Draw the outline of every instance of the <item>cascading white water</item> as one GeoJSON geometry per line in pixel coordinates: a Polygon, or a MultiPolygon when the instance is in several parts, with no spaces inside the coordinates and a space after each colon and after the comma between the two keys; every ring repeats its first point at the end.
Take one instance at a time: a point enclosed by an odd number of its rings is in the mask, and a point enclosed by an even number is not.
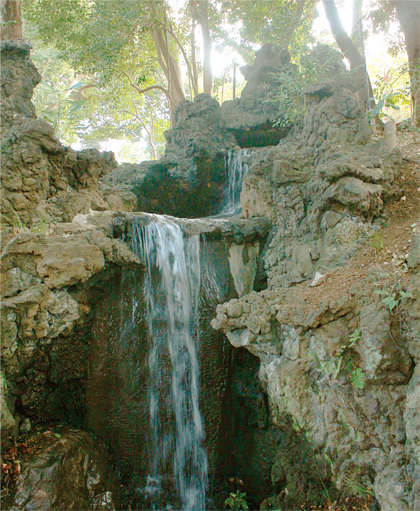
{"type": "Polygon", "coordinates": [[[149,392],[151,436],[150,443],[151,472],[145,489],[155,509],[162,505],[161,482],[171,472],[175,478],[182,509],[186,511],[204,510],[206,493],[208,465],[206,452],[203,446],[204,430],[199,408],[199,369],[196,345],[198,341],[198,309],[200,278],[199,236],[191,236],[185,240],[180,226],[167,217],[159,215],[150,215],[150,223],[144,226],[136,225],[133,234],[133,247],[147,265],[144,288],[147,305],[147,319],[150,342],[149,365],[149,392]]]}
{"type": "Polygon", "coordinates": [[[241,204],[240,197],[242,189],[242,185],[243,179],[248,170],[248,164],[243,161],[244,157],[251,155],[251,149],[241,149],[228,151],[225,162],[227,173],[227,187],[225,191],[222,211],[221,211],[220,215],[231,215],[240,214],[241,210],[241,204]]]}

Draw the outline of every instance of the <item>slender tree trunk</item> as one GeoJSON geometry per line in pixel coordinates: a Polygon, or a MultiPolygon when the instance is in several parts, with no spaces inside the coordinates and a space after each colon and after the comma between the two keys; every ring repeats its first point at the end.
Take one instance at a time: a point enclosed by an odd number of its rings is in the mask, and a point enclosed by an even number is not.
{"type": "Polygon", "coordinates": [[[180,75],[180,66],[174,60],[169,51],[168,45],[161,31],[157,28],[155,28],[152,33],[156,48],[158,61],[167,79],[170,98],[171,126],[173,126],[175,122],[175,118],[174,114],[176,105],[182,100],[185,99],[184,87],[182,79],[182,75],[180,75]]]}
{"type": "Polygon", "coordinates": [[[1,30],[1,40],[9,40],[22,39],[22,24],[21,5],[20,0],[1,0],[0,4],[1,22],[2,27],[1,30]]]}
{"type": "MultiPolygon", "coordinates": [[[[362,56],[353,42],[346,32],[342,23],[336,6],[334,0],[323,0],[324,9],[333,35],[341,51],[350,64],[350,69],[356,73],[357,80],[356,87],[357,88],[359,97],[368,108],[369,102],[369,98],[366,97],[365,78],[365,62],[362,56]]],[[[371,86],[369,80],[369,94],[371,94],[371,86]]]]}
{"type": "Polygon", "coordinates": [[[401,0],[393,1],[396,11],[397,18],[404,34],[406,51],[408,56],[411,92],[412,110],[412,123],[414,127],[420,124],[420,3],[417,1],[401,0]]]}
{"type": "Polygon", "coordinates": [[[200,5],[200,23],[202,28],[203,40],[203,51],[204,55],[203,64],[203,89],[205,94],[212,95],[213,89],[213,80],[211,60],[211,41],[209,25],[208,10],[208,0],[201,0],[200,5]]]}
{"type": "Polygon", "coordinates": [[[154,159],[157,160],[157,155],[156,148],[154,140],[155,138],[154,121],[154,117],[153,108],[149,101],[148,102],[151,120],[150,127],[150,133],[149,138],[152,149],[154,159]]]}
{"type": "Polygon", "coordinates": [[[157,9],[157,5],[151,2],[151,10],[156,20],[163,17],[163,28],[157,21],[152,31],[152,35],[155,45],[159,64],[163,71],[168,82],[168,90],[170,99],[169,103],[171,119],[171,128],[175,123],[175,107],[181,100],[185,99],[185,95],[183,77],[180,64],[172,55],[169,46],[167,36],[168,32],[166,28],[167,20],[166,10],[162,11],[160,17],[157,9]]]}
{"type": "Polygon", "coordinates": [[[353,0],[352,19],[352,25],[351,38],[360,53],[361,50],[361,45],[359,25],[359,20],[362,16],[363,0],[353,0]]]}
{"type": "Polygon", "coordinates": [[[192,17],[191,38],[191,52],[192,72],[192,76],[191,78],[194,84],[194,90],[198,91],[198,75],[196,59],[196,55],[195,32],[195,25],[196,21],[194,17],[193,10],[191,9],[192,13],[192,17]]]}

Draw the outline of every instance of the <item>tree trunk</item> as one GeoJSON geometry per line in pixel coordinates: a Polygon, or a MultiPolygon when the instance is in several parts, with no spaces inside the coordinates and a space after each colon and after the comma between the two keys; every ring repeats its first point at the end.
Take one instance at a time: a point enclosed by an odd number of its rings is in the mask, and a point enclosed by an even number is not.
{"type": "Polygon", "coordinates": [[[1,32],[1,40],[9,40],[22,39],[22,24],[21,5],[20,0],[1,0],[0,4],[1,20],[2,29],[1,32]]]}
{"type": "Polygon", "coordinates": [[[180,66],[176,64],[169,51],[168,45],[161,31],[157,28],[155,28],[152,33],[156,48],[158,61],[163,71],[168,82],[168,88],[170,99],[171,128],[175,123],[175,108],[178,103],[185,98],[184,86],[182,78],[182,74],[180,74],[180,66]]]}
{"type": "Polygon", "coordinates": [[[393,1],[396,11],[397,18],[404,34],[406,51],[408,56],[411,92],[412,110],[412,123],[414,127],[420,124],[420,3],[416,1],[401,0],[393,1]]]}
{"type": "MultiPolygon", "coordinates": [[[[356,73],[357,81],[356,86],[359,97],[368,109],[369,104],[369,98],[366,97],[365,74],[365,62],[362,56],[353,42],[346,32],[342,23],[336,6],[334,0],[323,0],[324,9],[333,35],[341,51],[350,64],[350,69],[356,73]]],[[[369,83],[370,95],[371,93],[371,87],[369,83]]]]}
{"type": "Polygon", "coordinates": [[[359,21],[362,15],[363,0],[353,0],[352,17],[352,25],[351,38],[353,42],[357,48],[360,53],[361,51],[360,28],[359,21]]]}
{"type": "Polygon", "coordinates": [[[196,59],[196,55],[195,32],[195,23],[196,21],[194,17],[193,10],[192,12],[192,16],[191,39],[191,53],[192,71],[192,75],[191,80],[193,81],[194,87],[195,90],[198,91],[198,75],[196,59]]]}
{"type": "Polygon", "coordinates": [[[208,0],[202,0],[200,3],[200,22],[202,30],[203,40],[203,52],[204,56],[203,61],[203,89],[205,94],[212,95],[213,89],[213,80],[211,60],[211,41],[209,25],[208,12],[208,0]]]}

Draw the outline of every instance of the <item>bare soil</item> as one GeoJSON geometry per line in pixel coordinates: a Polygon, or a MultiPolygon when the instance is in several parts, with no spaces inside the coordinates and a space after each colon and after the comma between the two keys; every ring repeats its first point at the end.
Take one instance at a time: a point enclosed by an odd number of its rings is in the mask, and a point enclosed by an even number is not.
{"type": "MultiPolygon", "coordinates": [[[[334,273],[326,276],[326,280],[319,287],[302,289],[302,294],[306,301],[316,307],[321,299],[337,300],[364,280],[372,267],[380,265],[392,269],[394,274],[395,284],[399,281],[403,284],[408,271],[406,261],[413,235],[420,232],[420,139],[414,140],[411,134],[398,133],[397,140],[397,145],[403,156],[402,163],[397,172],[396,181],[400,191],[396,196],[385,204],[388,219],[383,229],[363,246],[346,266],[334,273]]],[[[321,506],[313,506],[301,508],[305,511],[366,511],[379,509],[376,502],[375,498],[369,495],[355,495],[345,499],[340,499],[334,503],[328,502],[321,506]]],[[[379,290],[382,283],[377,283],[379,290]]]]}
{"type": "MultiPolygon", "coordinates": [[[[307,283],[296,286],[296,291],[300,292],[303,299],[310,305],[319,306],[320,300],[337,300],[354,288],[365,279],[371,268],[378,265],[391,269],[395,279],[395,285],[399,281],[404,285],[404,277],[408,273],[406,261],[413,235],[420,232],[420,139],[414,143],[411,135],[398,134],[398,148],[403,156],[402,162],[396,173],[396,183],[400,191],[385,204],[385,210],[387,214],[387,220],[383,228],[365,243],[348,264],[331,274],[326,274],[326,279],[319,287],[308,288],[307,283]]],[[[377,283],[379,289],[381,284],[377,283]]]]}

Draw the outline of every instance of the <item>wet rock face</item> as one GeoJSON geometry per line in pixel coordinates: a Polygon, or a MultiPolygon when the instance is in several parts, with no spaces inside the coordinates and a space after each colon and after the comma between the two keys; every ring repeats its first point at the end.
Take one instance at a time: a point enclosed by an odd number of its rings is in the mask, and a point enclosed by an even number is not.
{"type": "Polygon", "coordinates": [[[23,233],[11,239],[2,252],[2,289],[4,298],[2,303],[1,332],[2,375],[7,391],[4,396],[9,413],[4,409],[5,419],[3,437],[7,437],[13,427],[13,420],[8,416],[16,413],[38,420],[56,420],[60,417],[74,424],[82,425],[84,414],[84,382],[87,376],[87,354],[89,350],[90,328],[88,320],[90,309],[95,299],[95,293],[90,294],[90,284],[106,269],[111,273],[116,264],[140,264],[139,260],[122,242],[108,238],[101,229],[83,227],[78,224],[62,224],[50,232],[42,234],[23,233]]]}
{"type": "Polygon", "coordinates": [[[119,508],[118,495],[118,489],[115,476],[107,459],[104,449],[97,444],[88,433],[67,428],[62,433],[60,438],[43,442],[39,451],[32,455],[30,462],[24,466],[15,491],[12,497],[8,497],[4,503],[4,508],[11,511],[27,511],[35,509],[54,509],[64,511],[71,509],[84,510],[100,510],[113,511],[119,508]]]}

